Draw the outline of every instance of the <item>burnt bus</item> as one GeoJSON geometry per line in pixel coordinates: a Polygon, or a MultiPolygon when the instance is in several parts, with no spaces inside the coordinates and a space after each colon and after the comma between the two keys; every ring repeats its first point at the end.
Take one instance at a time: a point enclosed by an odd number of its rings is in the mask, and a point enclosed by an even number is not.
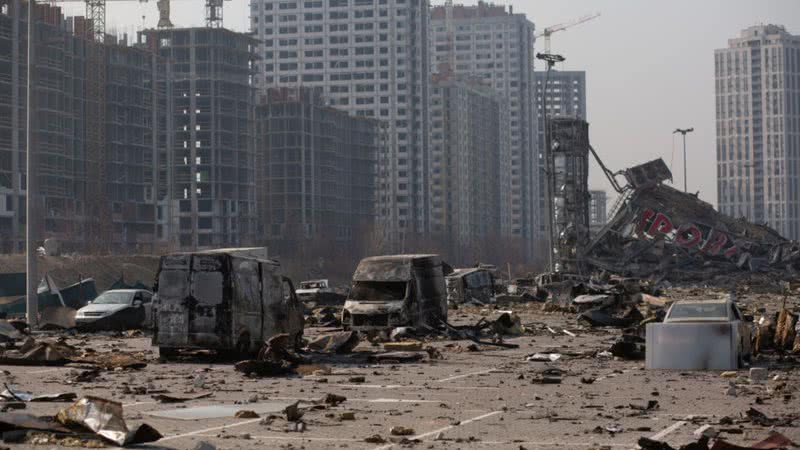
{"type": "Polygon", "coordinates": [[[161,257],[155,288],[157,298],[153,306],[154,326],[153,345],[158,346],[161,356],[168,357],[180,349],[211,349],[219,351],[234,351],[243,355],[257,352],[266,340],[277,334],[288,333],[296,343],[302,337],[304,319],[291,280],[282,275],[279,262],[266,258],[266,249],[223,249],[166,255],[161,257]]]}
{"type": "Polygon", "coordinates": [[[342,313],[342,323],[344,327],[358,331],[381,330],[401,326],[420,326],[425,325],[437,327],[447,319],[447,296],[444,276],[453,270],[444,263],[438,255],[396,255],[364,258],[359,264],[353,276],[352,286],[342,313]]]}

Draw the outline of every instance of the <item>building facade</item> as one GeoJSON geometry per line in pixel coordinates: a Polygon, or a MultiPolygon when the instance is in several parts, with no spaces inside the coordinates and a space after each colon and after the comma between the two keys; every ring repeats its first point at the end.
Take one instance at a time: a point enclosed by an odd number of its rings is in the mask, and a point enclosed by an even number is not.
{"type": "Polygon", "coordinates": [[[800,239],[800,36],[790,34],[780,25],[760,25],[744,29],[738,37],[729,40],[728,47],[715,51],[718,203],[721,212],[736,217],[744,217],[755,222],[769,224],[787,238],[800,239]]]}
{"type": "Polygon", "coordinates": [[[247,35],[220,28],[174,28],[140,32],[141,45],[152,50],[160,59],[160,88],[166,93],[168,112],[164,124],[164,150],[159,152],[157,161],[158,221],[160,237],[167,238],[169,247],[187,249],[246,246],[254,244],[257,225],[255,179],[255,89],[250,85],[256,40],[247,35]]]}
{"type": "MultiPolygon", "coordinates": [[[[545,71],[535,71],[536,91],[535,96],[537,115],[537,144],[539,149],[546,149],[545,138],[545,107],[548,117],[568,117],[588,120],[586,108],[586,77],[584,71],[566,71],[550,70],[549,73],[545,71]]],[[[539,208],[546,212],[549,208],[548,202],[549,197],[547,189],[545,169],[543,161],[540,166],[539,178],[540,182],[539,189],[539,208]]],[[[539,223],[540,227],[539,232],[549,236],[548,223],[539,223]]],[[[542,152],[539,157],[543,160],[544,156],[542,152]]]]}
{"type": "MultiPolygon", "coordinates": [[[[127,41],[107,37],[105,44],[86,39],[86,21],[80,17],[65,19],[59,8],[40,3],[37,7],[37,43],[34,54],[35,70],[34,164],[38,195],[31,202],[41,215],[33,219],[37,239],[57,238],[66,250],[106,252],[152,250],[155,245],[155,204],[151,192],[154,170],[153,160],[158,144],[152,129],[160,111],[155,106],[158,94],[154,88],[155,69],[151,52],[129,46],[127,41]]],[[[0,99],[0,252],[18,252],[24,249],[27,189],[25,165],[26,158],[27,6],[18,0],[3,4],[0,16],[0,86],[3,94],[0,99]]]]}
{"type": "Polygon", "coordinates": [[[539,203],[539,162],[536,141],[536,112],[534,108],[534,25],[522,14],[515,14],[511,8],[480,2],[477,6],[450,5],[432,7],[431,13],[431,51],[433,72],[452,72],[457,75],[481,77],[500,95],[508,112],[509,148],[507,154],[501,156],[501,177],[507,184],[501,187],[501,208],[508,221],[503,221],[502,235],[516,237],[524,242],[526,257],[531,260],[536,254],[541,262],[547,255],[540,224],[546,217],[539,203]]]}
{"type": "Polygon", "coordinates": [[[259,217],[262,228],[259,234],[272,251],[282,254],[292,254],[308,240],[317,245],[322,241],[337,242],[344,246],[372,232],[376,209],[376,177],[377,159],[381,142],[380,121],[352,115],[325,105],[320,89],[298,88],[273,88],[267,90],[256,112],[258,142],[256,156],[259,217]]]}
{"type": "Polygon", "coordinates": [[[432,231],[447,248],[442,249],[452,261],[467,263],[487,254],[487,248],[482,248],[483,243],[496,246],[501,233],[501,158],[509,144],[504,127],[507,111],[501,98],[494,90],[484,84],[482,79],[471,79],[439,74],[433,77],[431,89],[431,148],[432,164],[429,169],[429,177],[431,181],[431,211],[432,231]]]}
{"type": "Polygon", "coordinates": [[[591,235],[594,236],[600,231],[607,221],[607,195],[606,191],[600,190],[592,190],[588,193],[590,194],[589,213],[589,222],[591,235]]]}
{"type": "Polygon", "coordinates": [[[251,5],[251,32],[259,42],[257,52],[259,59],[255,81],[261,91],[271,87],[291,87],[299,85],[320,89],[330,105],[355,115],[378,119],[387,123],[387,146],[379,158],[379,208],[380,228],[387,233],[396,251],[404,250],[404,242],[414,242],[405,236],[427,234],[430,230],[429,180],[426,173],[431,161],[428,150],[429,94],[428,19],[428,0],[252,0],[251,5]]]}

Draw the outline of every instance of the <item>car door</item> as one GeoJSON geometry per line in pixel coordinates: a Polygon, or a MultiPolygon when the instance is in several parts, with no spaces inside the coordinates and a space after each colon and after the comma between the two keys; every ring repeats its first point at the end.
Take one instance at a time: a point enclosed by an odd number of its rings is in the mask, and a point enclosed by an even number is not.
{"type": "Polygon", "coordinates": [[[751,354],[751,325],[743,319],[743,316],[736,305],[732,303],[731,307],[733,318],[735,321],[738,333],[737,333],[740,339],[740,346],[743,357],[751,354]]]}

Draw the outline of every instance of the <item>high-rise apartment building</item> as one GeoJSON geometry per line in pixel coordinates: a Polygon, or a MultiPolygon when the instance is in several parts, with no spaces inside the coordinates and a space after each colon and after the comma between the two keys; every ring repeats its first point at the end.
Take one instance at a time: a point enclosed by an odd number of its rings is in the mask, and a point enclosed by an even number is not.
{"type": "Polygon", "coordinates": [[[789,34],[784,27],[775,25],[758,25],[743,30],[738,38],[729,39],[727,48],[715,50],[718,204],[721,212],[736,217],[744,217],[755,222],[766,223],[787,237],[800,240],[800,36],[789,34]]]}
{"type": "Polygon", "coordinates": [[[164,123],[166,132],[165,145],[158,155],[158,214],[161,236],[169,237],[171,247],[187,249],[252,245],[255,239],[256,225],[255,160],[255,91],[251,84],[255,42],[251,36],[221,28],[173,28],[142,31],[143,45],[155,52],[166,75],[161,83],[166,86],[169,112],[164,123]]]}
{"type": "Polygon", "coordinates": [[[438,74],[433,77],[431,89],[431,148],[432,164],[429,168],[431,184],[431,210],[432,232],[439,242],[450,248],[441,249],[454,261],[464,263],[475,261],[488,252],[484,245],[497,246],[502,224],[500,190],[502,176],[500,172],[501,155],[509,145],[507,129],[504,128],[507,112],[499,95],[494,90],[483,83],[483,79],[458,78],[450,74],[438,74]]]}
{"type": "Polygon", "coordinates": [[[503,235],[519,238],[525,242],[527,257],[533,257],[535,253],[542,261],[547,257],[546,238],[538,231],[543,228],[539,223],[547,218],[539,203],[539,164],[536,140],[536,111],[534,107],[534,24],[522,14],[515,14],[511,8],[480,2],[477,6],[449,5],[433,7],[431,13],[431,53],[434,72],[452,72],[457,75],[481,77],[500,95],[508,114],[507,128],[510,133],[509,151],[501,157],[501,178],[508,182],[501,189],[501,204],[503,215],[510,219],[501,231],[503,235]]]}
{"type": "Polygon", "coordinates": [[[387,147],[379,157],[379,217],[394,243],[407,234],[427,234],[430,230],[428,168],[431,162],[428,150],[429,92],[428,21],[429,15],[428,0],[252,0],[251,5],[251,32],[258,41],[255,82],[261,91],[269,87],[298,86],[320,88],[330,105],[356,115],[378,119],[387,123],[387,147]]]}
{"type": "Polygon", "coordinates": [[[319,89],[299,88],[273,88],[268,90],[256,110],[258,142],[256,154],[259,216],[263,230],[258,234],[271,250],[281,255],[297,254],[304,242],[312,242],[322,248],[337,248],[341,251],[355,240],[364,240],[372,231],[376,208],[376,176],[377,158],[382,139],[380,121],[373,119],[355,116],[325,105],[319,89]]]}
{"type": "MultiPolygon", "coordinates": [[[[538,123],[537,130],[537,143],[539,149],[545,150],[545,107],[550,118],[559,117],[577,118],[587,120],[586,101],[586,77],[584,71],[567,71],[552,70],[548,71],[535,71],[536,89],[535,97],[538,123]]],[[[539,155],[542,162],[539,166],[539,204],[540,210],[545,211],[549,210],[545,168],[544,164],[544,152],[539,155]]],[[[549,237],[548,222],[540,222],[540,232],[549,237]]]]}

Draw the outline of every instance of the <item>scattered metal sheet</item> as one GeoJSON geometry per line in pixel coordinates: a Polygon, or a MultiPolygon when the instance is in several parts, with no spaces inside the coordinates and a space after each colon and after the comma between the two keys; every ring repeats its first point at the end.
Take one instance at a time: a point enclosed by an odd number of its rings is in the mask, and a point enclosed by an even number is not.
{"type": "MultiPolygon", "coordinates": [[[[203,420],[230,417],[234,416],[236,412],[242,409],[242,405],[229,405],[219,404],[167,410],[154,411],[146,412],[145,414],[155,417],[178,420],[203,420]]],[[[247,404],[247,409],[261,415],[262,414],[280,413],[292,403],[286,402],[264,402],[260,403],[247,404]]]]}
{"type": "Polygon", "coordinates": [[[65,426],[78,429],[83,429],[94,432],[99,436],[119,446],[125,446],[157,441],[163,436],[147,424],[139,425],[133,429],[128,428],[123,417],[123,408],[121,403],[87,395],[70,406],[58,412],[55,419],[65,426]]]}
{"type": "Polygon", "coordinates": [[[63,402],[74,401],[78,396],[74,393],[66,393],[50,394],[36,395],[31,392],[15,389],[12,387],[6,385],[6,390],[0,393],[0,398],[7,400],[13,401],[15,400],[25,402],[63,402]]]}

